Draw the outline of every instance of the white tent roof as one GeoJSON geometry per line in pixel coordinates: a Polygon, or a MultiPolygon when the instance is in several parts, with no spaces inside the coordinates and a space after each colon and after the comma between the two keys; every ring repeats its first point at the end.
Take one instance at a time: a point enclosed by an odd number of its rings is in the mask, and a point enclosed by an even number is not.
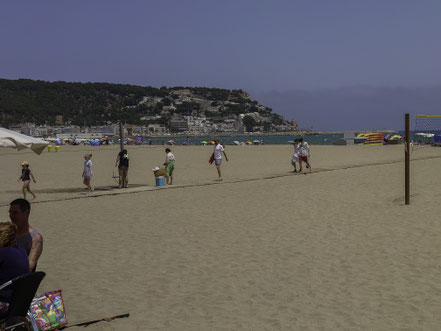
{"type": "Polygon", "coordinates": [[[41,154],[46,147],[49,143],[43,140],[25,135],[16,132],[8,129],[0,128],[0,147],[6,147],[15,148],[19,150],[29,148],[37,154],[41,154]]]}

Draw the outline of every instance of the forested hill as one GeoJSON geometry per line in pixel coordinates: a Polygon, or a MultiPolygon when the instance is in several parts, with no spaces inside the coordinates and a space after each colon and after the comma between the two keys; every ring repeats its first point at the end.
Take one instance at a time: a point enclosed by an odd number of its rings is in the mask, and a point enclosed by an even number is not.
{"type": "Polygon", "coordinates": [[[212,88],[184,87],[158,88],[106,83],[80,83],[36,81],[27,79],[9,80],[0,78],[0,113],[1,125],[7,127],[11,124],[29,122],[37,124],[45,124],[54,125],[57,118],[62,118],[63,123],[88,126],[114,123],[120,120],[130,124],[142,124],[142,119],[160,115],[164,123],[171,116],[176,114],[197,116],[203,114],[208,118],[235,115],[246,113],[257,112],[263,116],[273,118],[278,121],[284,121],[282,117],[271,113],[271,109],[260,105],[241,90],[231,90],[212,88]]]}

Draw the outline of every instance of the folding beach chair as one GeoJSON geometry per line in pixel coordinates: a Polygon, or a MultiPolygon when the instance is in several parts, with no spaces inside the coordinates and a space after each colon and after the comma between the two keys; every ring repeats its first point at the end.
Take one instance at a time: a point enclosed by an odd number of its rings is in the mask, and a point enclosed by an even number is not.
{"type": "Polygon", "coordinates": [[[119,184],[119,173],[115,174],[115,171],[113,171],[112,174],[112,180],[113,178],[116,182],[117,183],[119,184]]]}
{"type": "Polygon", "coordinates": [[[0,330],[38,330],[38,329],[32,315],[28,314],[28,310],[42,280],[45,276],[45,272],[31,272],[20,276],[1,285],[0,286],[0,290],[12,285],[13,293],[7,316],[0,320],[0,330]]]}
{"type": "MultiPolygon", "coordinates": [[[[112,173],[112,177],[119,186],[119,171],[116,175],[114,170],[112,173]]],[[[126,187],[126,184],[124,179],[122,182],[122,187],[126,187]]]]}

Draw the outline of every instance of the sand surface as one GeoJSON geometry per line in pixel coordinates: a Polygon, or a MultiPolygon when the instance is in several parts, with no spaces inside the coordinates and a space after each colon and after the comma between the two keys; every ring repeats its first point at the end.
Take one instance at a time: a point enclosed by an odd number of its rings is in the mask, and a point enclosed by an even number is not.
{"type": "Polygon", "coordinates": [[[0,214],[5,222],[8,218],[8,202],[20,196],[20,161],[28,160],[38,183],[30,185],[38,197],[32,203],[31,224],[44,235],[44,251],[37,268],[48,273],[39,291],[62,289],[70,324],[129,312],[131,318],[93,324],[87,330],[438,330],[441,323],[441,227],[440,223],[441,205],[441,148],[422,148],[412,153],[411,206],[404,206],[404,154],[402,146],[311,146],[313,174],[303,175],[289,173],[292,146],[227,146],[226,152],[231,161],[222,164],[224,181],[218,184],[215,168],[207,163],[212,147],[182,146],[172,148],[176,158],[175,183],[172,187],[156,188],[151,168],[162,164],[166,154],[162,146],[129,146],[131,187],[119,191],[112,176],[118,147],[63,146],[59,153],[44,153],[38,156],[28,151],[0,150],[0,214]],[[83,155],[88,150],[93,154],[95,192],[85,193],[81,181],[83,155]]]}

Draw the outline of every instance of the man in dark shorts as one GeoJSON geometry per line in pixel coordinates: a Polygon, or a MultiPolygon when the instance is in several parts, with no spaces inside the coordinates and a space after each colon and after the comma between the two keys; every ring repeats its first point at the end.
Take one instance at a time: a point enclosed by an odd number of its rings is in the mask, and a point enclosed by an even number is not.
{"type": "Polygon", "coordinates": [[[125,149],[119,153],[116,160],[115,167],[118,166],[119,176],[119,188],[123,187],[127,188],[128,186],[128,178],[129,160],[128,153],[126,149],[125,149]]]}
{"type": "Polygon", "coordinates": [[[29,225],[30,205],[28,201],[24,199],[16,199],[10,203],[9,214],[11,220],[18,228],[16,241],[17,243],[17,247],[23,248],[27,253],[29,261],[29,270],[34,272],[39,258],[40,258],[43,248],[43,236],[35,229],[34,229],[29,225]]]}

